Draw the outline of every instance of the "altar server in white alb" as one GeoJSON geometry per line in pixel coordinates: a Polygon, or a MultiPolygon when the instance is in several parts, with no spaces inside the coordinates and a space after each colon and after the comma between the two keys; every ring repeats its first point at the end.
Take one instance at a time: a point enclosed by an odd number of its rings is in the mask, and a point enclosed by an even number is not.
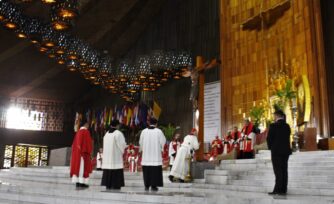
{"type": "Polygon", "coordinates": [[[173,141],[170,142],[169,146],[169,150],[168,152],[170,160],[169,163],[170,169],[171,169],[175,159],[177,152],[179,149],[181,145],[180,140],[180,133],[175,133],[173,141]]]}
{"type": "Polygon", "coordinates": [[[141,161],[143,172],[143,176],[145,189],[147,192],[151,186],[151,191],[158,191],[158,187],[163,187],[162,159],[162,154],[163,148],[166,142],[166,139],[162,131],[156,127],[157,125],[157,121],[155,118],[151,118],[149,127],[145,129],[141,132],[139,143],[140,146],[140,150],[142,154],[142,161],[141,161]]]}
{"type": "Polygon", "coordinates": [[[103,152],[103,148],[99,148],[99,151],[97,152],[96,161],[96,169],[99,171],[103,170],[102,169],[103,152]]]}
{"type": "Polygon", "coordinates": [[[179,179],[180,182],[184,182],[184,180],[188,172],[189,167],[187,158],[188,159],[192,155],[193,151],[199,149],[199,145],[197,137],[197,130],[193,128],[190,133],[189,135],[185,136],[185,137],[181,146],[177,153],[176,157],[171,170],[169,177],[169,179],[173,182],[175,178],[179,179]]]}
{"type": "Polygon", "coordinates": [[[103,150],[104,150],[102,167],[103,173],[101,185],[106,187],[107,191],[113,189],[118,190],[124,186],[123,160],[123,155],[126,145],[125,139],[123,133],[117,129],[119,124],[119,120],[115,120],[111,122],[111,127],[105,135],[103,141],[103,150]]]}

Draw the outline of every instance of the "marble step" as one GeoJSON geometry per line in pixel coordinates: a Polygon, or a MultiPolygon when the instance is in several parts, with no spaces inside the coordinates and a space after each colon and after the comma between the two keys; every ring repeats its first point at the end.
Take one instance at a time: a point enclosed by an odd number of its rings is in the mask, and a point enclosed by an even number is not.
{"type": "MultiPolygon", "coordinates": [[[[2,182],[19,184],[21,182],[30,183],[28,182],[38,183],[42,183],[46,184],[43,186],[50,186],[54,185],[61,186],[73,186],[73,183],[72,183],[70,178],[65,179],[61,179],[47,178],[49,179],[24,176],[9,175],[11,174],[5,175],[1,175],[0,173],[0,179],[2,182]]],[[[191,183],[171,183],[167,178],[165,179],[164,180],[164,186],[168,187],[169,188],[186,188],[191,186],[191,183]]],[[[141,187],[142,189],[143,185],[144,187],[143,180],[129,180],[125,179],[125,186],[132,187],[141,187]]],[[[101,180],[102,179],[90,179],[89,184],[92,186],[100,186],[101,180]]]]}
{"type": "MultiPolygon", "coordinates": [[[[333,166],[334,164],[334,156],[333,158],[325,159],[318,159],[314,161],[304,160],[296,160],[294,161],[289,159],[288,163],[293,166],[304,165],[310,166],[310,165],[329,166],[333,166]]],[[[244,165],[250,164],[248,165],[255,164],[270,164],[272,163],[271,160],[267,159],[243,159],[239,160],[229,160],[221,161],[220,165],[229,165],[233,164],[244,165]]]]}
{"type": "MultiPolygon", "coordinates": [[[[242,165],[238,164],[231,164],[229,165],[222,165],[218,167],[218,170],[223,170],[240,171],[265,170],[263,169],[268,170],[272,169],[272,165],[270,164],[265,165],[257,164],[246,164],[242,165]]],[[[301,170],[306,169],[312,171],[320,170],[327,171],[331,171],[334,169],[334,165],[320,166],[304,165],[306,166],[300,165],[289,165],[289,171],[301,170]]]]}
{"type": "MultiPolygon", "coordinates": [[[[54,183],[50,183],[34,181],[14,180],[3,180],[4,184],[6,185],[19,186],[23,188],[30,188],[33,186],[37,188],[50,189],[54,189],[71,190],[75,189],[75,185],[71,183],[67,184],[54,183]]],[[[162,188],[164,191],[183,192],[192,192],[191,183],[164,183],[164,187],[162,188]]],[[[137,190],[142,191],[144,187],[143,183],[138,183],[138,185],[132,185],[132,186],[125,184],[125,186],[121,188],[123,189],[121,190],[137,190]]],[[[90,184],[89,190],[98,191],[105,191],[105,187],[103,186],[90,184]]]]}
{"type": "MultiPolygon", "coordinates": [[[[305,156],[312,155],[334,155],[334,150],[327,150],[323,151],[321,150],[319,151],[305,151],[293,152],[293,155],[307,155],[305,156]]],[[[270,150],[260,150],[257,155],[271,154],[270,150]]]]}
{"type": "MultiPolygon", "coordinates": [[[[262,158],[248,159],[230,160],[224,160],[219,164],[243,164],[262,163],[271,163],[271,159],[270,157],[268,158],[262,158]]],[[[318,157],[310,159],[308,158],[295,158],[293,157],[289,158],[289,163],[307,163],[318,162],[322,163],[327,162],[334,162],[334,155],[333,157],[321,158],[318,157]]]]}
{"type": "MultiPolygon", "coordinates": [[[[310,182],[299,180],[301,181],[295,182],[297,181],[291,182],[289,180],[288,187],[288,188],[291,187],[303,188],[312,189],[333,189],[334,191],[334,187],[333,183],[315,182],[310,182]]],[[[230,179],[229,184],[233,185],[246,186],[274,186],[274,180],[268,180],[264,179],[258,180],[241,180],[237,179],[239,180],[231,180],[230,179]]]]}
{"type": "MultiPolygon", "coordinates": [[[[230,180],[257,180],[261,179],[266,180],[273,180],[275,179],[273,171],[263,172],[259,172],[253,171],[251,175],[249,172],[244,172],[239,174],[235,173],[236,174],[228,173],[222,169],[222,171],[218,170],[212,170],[210,171],[206,170],[205,173],[205,178],[220,177],[227,178],[230,180]]],[[[292,182],[298,182],[302,181],[313,182],[317,182],[330,183],[334,185],[334,176],[333,174],[329,172],[328,175],[314,174],[309,175],[305,175],[298,173],[295,172],[291,173],[290,171],[289,176],[289,181],[292,182]]],[[[208,182],[208,180],[205,181],[208,182]]]]}
{"type": "MultiPolygon", "coordinates": [[[[318,176],[318,175],[330,177],[334,175],[333,174],[331,171],[323,170],[313,170],[305,169],[293,170],[289,169],[289,177],[303,177],[308,176],[306,177],[313,176],[318,176]]],[[[273,175],[273,170],[272,168],[270,169],[261,169],[253,171],[234,171],[236,172],[229,171],[229,175],[249,176],[253,176],[260,175],[260,176],[273,175]]],[[[225,170],[216,170],[219,171],[227,171],[225,170]]]]}
{"type": "MultiPolygon", "coordinates": [[[[224,185],[228,184],[243,185],[268,185],[272,186],[274,184],[275,178],[273,175],[269,176],[261,177],[262,176],[254,177],[244,176],[231,178],[231,176],[230,176],[209,175],[205,177],[205,183],[212,184],[219,184],[224,185]]],[[[298,187],[303,186],[306,188],[322,188],[329,189],[334,188],[334,179],[329,180],[325,177],[317,178],[299,178],[289,177],[289,186],[294,186],[298,187]]]]}
{"type": "Polygon", "coordinates": [[[143,190],[139,192],[105,192],[90,190],[67,190],[67,191],[55,189],[53,190],[47,189],[47,190],[32,188],[29,189],[16,186],[6,186],[0,185],[0,197],[4,199],[16,201],[26,201],[34,203],[42,203],[51,204],[55,203],[78,204],[109,203],[117,203],[121,204],[130,203],[164,203],[168,204],[185,203],[191,203],[200,204],[207,203],[205,197],[196,196],[188,195],[184,193],[172,195],[168,193],[159,192],[155,193],[147,193],[143,190]]]}
{"type": "MultiPolygon", "coordinates": [[[[27,176],[31,176],[36,177],[34,176],[43,177],[64,178],[69,178],[69,172],[65,173],[53,172],[52,173],[46,172],[37,172],[26,170],[27,171],[21,170],[16,170],[12,171],[0,171],[0,175],[2,173],[6,173],[20,175],[27,176]]],[[[140,180],[144,178],[143,177],[141,173],[130,173],[124,172],[124,176],[128,179],[136,180],[140,180]]],[[[90,178],[99,179],[103,178],[102,177],[102,173],[98,172],[93,172],[90,176],[90,178]]]]}
{"type": "MultiPolygon", "coordinates": [[[[194,183],[191,188],[206,189],[212,189],[224,191],[242,192],[241,194],[244,192],[251,192],[264,193],[271,192],[273,188],[273,184],[272,186],[266,186],[258,185],[260,186],[250,185],[230,185],[232,184],[227,185],[213,184],[209,184],[205,183],[205,184],[198,183],[194,183]]],[[[299,188],[295,187],[289,187],[288,190],[288,194],[291,195],[301,195],[305,196],[309,195],[316,196],[331,196],[331,198],[334,194],[334,189],[313,188],[307,188],[303,187],[299,188]]]]}
{"type": "Polygon", "coordinates": [[[15,186],[8,186],[8,188],[0,186],[0,197],[13,200],[15,203],[21,201],[27,201],[35,203],[90,203],[88,204],[97,203],[117,203],[121,204],[126,203],[179,203],[189,204],[192,203],[196,204],[199,203],[204,204],[225,203],[248,204],[282,204],[301,204],[328,204],[332,202],[334,198],[332,197],[327,197],[299,196],[289,195],[286,197],[273,197],[263,193],[243,192],[223,190],[216,188],[218,186],[211,186],[208,188],[198,189],[194,188],[192,192],[187,193],[183,192],[167,191],[162,187],[158,193],[146,193],[141,190],[135,189],[127,189],[120,192],[100,192],[99,189],[94,188],[90,188],[86,190],[77,191],[73,190],[60,190],[52,188],[50,189],[39,189],[30,187],[29,189],[15,186]]]}

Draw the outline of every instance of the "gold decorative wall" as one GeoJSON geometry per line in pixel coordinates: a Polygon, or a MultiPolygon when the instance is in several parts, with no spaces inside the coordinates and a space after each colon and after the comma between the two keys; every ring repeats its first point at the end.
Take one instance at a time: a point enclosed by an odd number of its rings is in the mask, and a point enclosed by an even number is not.
{"type": "Polygon", "coordinates": [[[322,135],[326,130],[324,110],[326,109],[326,103],[320,100],[325,97],[318,91],[326,85],[318,81],[323,78],[323,55],[321,33],[321,25],[319,22],[320,9],[317,8],[319,0],[220,0],[220,7],[221,47],[222,71],[222,123],[223,131],[231,130],[234,125],[240,126],[243,116],[249,117],[249,110],[256,104],[262,103],[268,99],[273,94],[275,89],[281,87],[288,78],[295,79],[304,74],[308,76],[310,83],[312,98],[312,118],[308,126],[319,126],[318,131],[322,135]]]}

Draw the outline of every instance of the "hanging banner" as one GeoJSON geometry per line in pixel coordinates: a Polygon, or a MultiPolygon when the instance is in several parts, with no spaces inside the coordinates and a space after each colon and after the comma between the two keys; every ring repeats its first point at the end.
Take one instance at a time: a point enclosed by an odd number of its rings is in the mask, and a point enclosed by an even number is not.
{"type": "Polygon", "coordinates": [[[216,136],[221,136],[221,84],[219,80],[218,82],[208,83],[207,82],[204,86],[204,141],[205,143],[210,142],[215,139],[216,136]]]}

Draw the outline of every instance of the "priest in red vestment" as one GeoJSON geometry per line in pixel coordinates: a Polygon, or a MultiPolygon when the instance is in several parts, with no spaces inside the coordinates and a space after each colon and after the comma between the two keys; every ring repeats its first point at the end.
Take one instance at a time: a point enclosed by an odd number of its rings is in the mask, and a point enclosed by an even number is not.
{"type": "Polygon", "coordinates": [[[214,160],[218,155],[223,153],[223,145],[222,140],[218,137],[220,136],[216,136],[216,137],[211,143],[211,155],[210,160],[214,160]]]}
{"type": "Polygon", "coordinates": [[[93,148],[92,141],[90,133],[88,129],[89,127],[89,123],[84,119],[81,123],[81,127],[76,134],[72,145],[71,164],[70,171],[70,175],[72,179],[72,182],[75,183],[77,188],[81,187],[85,188],[89,187],[88,185],[89,175],[92,171],[91,159],[91,155],[93,148]]]}
{"type": "Polygon", "coordinates": [[[247,142],[248,135],[252,132],[253,128],[253,123],[251,122],[247,119],[244,120],[244,125],[241,131],[241,138],[239,142],[240,146],[240,152],[239,157],[240,159],[244,159],[245,155],[244,157],[244,154],[247,142]]]}

